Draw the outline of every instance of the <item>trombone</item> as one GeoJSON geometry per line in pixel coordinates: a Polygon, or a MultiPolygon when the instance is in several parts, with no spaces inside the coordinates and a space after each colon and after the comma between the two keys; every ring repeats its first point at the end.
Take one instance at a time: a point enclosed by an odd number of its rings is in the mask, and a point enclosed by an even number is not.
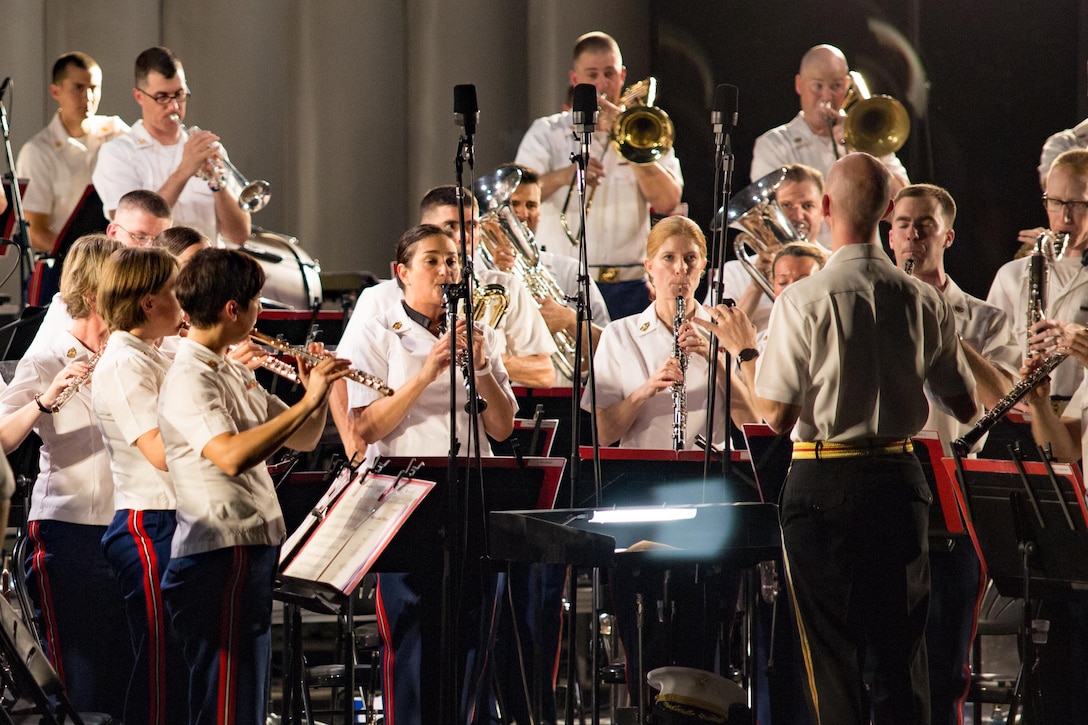
{"type": "MultiPolygon", "coordinates": [[[[838,112],[844,117],[844,140],[849,149],[868,153],[878,158],[896,152],[905,144],[910,132],[910,119],[905,107],[897,100],[887,95],[871,95],[864,79],[858,71],[849,71],[850,86],[838,112]]],[[[834,135],[831,141],[835,147],[834,135]]],[[[835,146],[836,158],[839,152],[835,146]]]]}
{"type": "MultiPolygon", "coordinates": [[[[622,157],[632,164],[645,165],[658,161],[672,148],[675,135],[674,125],[666,112],[655,105],[657,90],[657,79],[651,76],[630,86],[620,98],[621,111],[614,120],[609,136],[610,143],[622,157]]],[[[572,197],[577,175],[572,178],[568,189],[566,199],[560,212],[560,222],[572,245],[579,245],[580,234],[573,233],[568,223],[567,214],[572,197]]],[[[593,201],[596,185],[587,192],[585,207],[588,216],[593,201]]],[[[601,156],[607,152],[607,142],[601,156]]]]}

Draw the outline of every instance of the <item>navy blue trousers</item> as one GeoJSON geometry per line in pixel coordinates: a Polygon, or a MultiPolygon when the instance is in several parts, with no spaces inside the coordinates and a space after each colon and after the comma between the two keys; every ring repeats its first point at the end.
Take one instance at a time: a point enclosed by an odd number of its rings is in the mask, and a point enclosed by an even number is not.
{"type": "Polygon", "coordinates": [[[188,718],[188,670],[182,654],[181,645],[165,611],[161,582],[170,558],[171,541],[176,525],[176,512],[172,510],[143,511],[126,509],[117,511],[102,541],[103,550],[124,600],[135,661],[128,687],[124,715],[126,725],[185,723],[188,718]]]}
{"type": "Polygon", "coordinates": [[[932,719],[933,725],[958,725],[962,722],[963,706],[970,680],[970,649],[977,621],[977,610],[982,593],[981,564],[972,541],[966,536],[953,539],[930,539],[931,598],[925,638],[927,650],[932,719]]]}
{"type": "Polygon", "coordinates": [[[650,303],[649,289],[645,280],[630,281],[610,283],[597,283],[608,310],[612,321],[640,313],[648,307],[650,303]]]}
{"type": "Polygon", "coordinates": [[[189,722],[195,725],[266,725],[271,649],[271,620],[273,581],[278,566],[278,547],[253,545],[225,548],[170,560],[163,582],[163,591],[168,613],[183,644],[184,656],[189,668],[189,722]]]}
{"type": "Polygon", "coordinates": [[[76,524],[51,520],[40,520],[27,523],[28,547],[26,562],[27,586],[46,652],[65,686],[69,700],[77,711],[106,713],[119,719],[123,715],[125,696],[133,662],[125,618],[125,606],[102,550],[101,541],[107,527],[76,524]]]}

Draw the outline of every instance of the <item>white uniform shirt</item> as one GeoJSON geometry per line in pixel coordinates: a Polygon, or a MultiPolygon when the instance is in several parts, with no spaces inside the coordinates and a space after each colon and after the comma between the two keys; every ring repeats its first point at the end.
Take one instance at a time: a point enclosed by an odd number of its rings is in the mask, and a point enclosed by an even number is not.
{"type": "MultiPolygon", "coordinates": [[[[507,273],[493,270],[477,270],[480,287],[489,284],[499,284],[507,290],[510,300],[508,309],[497,329],[500,334],[496,340],[499,354],[522,356],[540,354],[551,355],[557,352],[555,343],[541,315],[537,304],[520,280],[507,273]]],[[[350,343],[352,338],[357,335],[366,321],[375,317],[393,307],[398,307],[404,296],[396,280],[386,280],[363,291],[359,297],[354,311],[345,329],[338,348],[350,343]]]]}
{"type": "MultiPolygon", "coordinates": [[[[1047,307],[1048,318],[1088,326],[1088,272],[1079,255],[1064,258],[1052,267],[1049,280],[1047,307]]],[[[997,272],[991,285],[986,301],[1004,311],[1023,355],[1027,353],[1027,306],[1029,258],[1023,257],[1004,264],[997,272]]],[[[1068,398],[1074,393],[1084,376],[1084,368],[1080,365],[1061,365],[1052,372],[1051,394],[1056,397],[1068,398]]]]}
{"type": "MultiPolygon", "coordinates": [[[[540,251],[540,261],[550,272],[565,295],[574,297],[578,287],[578,262],[576,258],[559,255],[548,251],[540,251]]],[[[590,279],[590,306],[594,324],[603,328],[611,322],[606,305],[595,280],[590,279]]],[[[569,302],[567,306],[573,307],[574,303],[569,302]]]]}
{"type": "MultiPolygon", "coordinates": [[[[188,136],[184,131],[176,144],[165,146],[152,137],[141,120],[136,123],[128,133],[102,145],[92,177],[106,214],[117,208],[120,199],[125,193],[138,189],[158,191],[180,164],[188,136]]],[[[173,224],[193,227],[213,241],[217,239],[217,225],[214,204],[214,195],[205,180],[194,176],[188,180],[176,204],[172,205],[173,224]]]]}
{"type": "Polygon", "coordinates": [[[159,395],[158,420],[163,439],[168,467],[177,492],[177,525],[170,552],[174,558],[239,545],[279,545],[285,537],[285,525],[272,481],[264,463],[253,466],[237,476],[230,476],[200,453],[211,439],[224,433],[236,433],[259,426],[287,409],[283,402],[263,389],[245,365],[224,359],[188,338],[182,340],[173,364],[166,376],[159,395]]]}
{"type": "Polygon", "coordinates": [[[756,393],[763,398],[801,407],[799,417],[791,436],[793,440],[847,442],[875,438],[905,438],[921,430],[930,410],[923,384],[939,399],[972,392],[975,383],[955,334],[955,319],[949,304],[934,287],[913,279],[896,269],[882,249],[874,244],[853,244],[837,250],[821,272],[788,286],[776,300],[769,327],[769,339],[756,376],[756,393]],[[882,294],[876,304],[876,289],[882,294]]]}
{"type": "MultiPolygon", "coordinates": [[[[588,264],[594,266],[641,265],[645,257],[645,244],[650,228],[650,205],[640,191],[632,165],[620,156],[604,132],[594,132],[591,151],[594,158],[602,159],[606,176],[596,188],[587,222],[588,264]]],[[[522,139],[515,162],[528,166],[542,175],[571,165],[570,152],[579,150],[580,144],[573,139],[571,112],[563,112],[535,120],[522,139]]],[[[537,242],[550,252],[577,258],[578,250],[569,240],[561,225],[559,216],[567,196],[567,187],[563,186],[542,201],[540,221],[536,235],[537,242]]],[[[683,178],[679,162],[671,148],[658,163],[683,186],[683,178]]],[[[567,211],[571,231],[577,233],[580,222],[578,191],[574,189],[567,211]]],[[[658,214],[668,214],[672,209],[657,209],[658,214]]]]}
{"type": "Polygon", "coordinates": [[[1063,130],[1048,137],[1042,148],[1040,160],[1039,171],[1041,182],[1045,182],[1051,165],[1057,156],[1068,150],[1088,148],[1088,119],[1085,119],[1072,128],[1063,130]]]}
{"type": "MultiPolygon", "coordinates": [[[[640,314],[614,321],[603,331],[594,358],[597,407],[606,409],[623,401],[639,387],[671,356],[674,336],[671,325],[661,321],[652,304],[640,314]]],[[[632,425],[620,440],[620,447],[660,449],[671,449],[673,444],[673,399],[669,388],[658,393],[641,407],[632,425]]],[[[686,400],[687,414],[685,450],[695,449],[694,436],[705,431],[706,415],[708,361],[699,355],[690,355],[686,376],[686,400]]],[[[724,394],[716,394],[716,445],[724,441],[724,394]]],[[[702,307],[696,307],[696,318],[709,321],[710,317],[702,307]]],[[[589,389],[583,393],[581,406],[588,411],[590,404],[589,389]]]]}
{"type": "MultiPolygon", "coordinates": [[[[1012,374],[1018,379],[1021,353],[1005,314],[1002,310],[966,293],[949,277],[947,286],[943,293],[953,310],[958,334],[987,360],[999,368],[1012,374]]],[[[950,442],[968,433],[974,423],[961,423],[952,416],[940,410],[931,398],[930,414],[923,428],[936,431],[940,434],[945,455],[952,456],[950,442]]],[[[974,451],[980,451],[985,444],[985,436],[974,446],[974,451]]]]}
{"type": "Polygon", "coordinates": [[[75,322],[68,312],[66,305],[57,291],[47,306],[46,313],[35,335],[24,356],[30,356],[48,348],[57,337],[70,331],[75,322]]]}
{"type": "MultiPolygon", "coordinates": [[[[431,332],[412,320],[401,304],[396,304],[374,318],[367,320],[357,335],[337,349],[337,356],[349,359],[354,367],[378,376],[395,390],[420,371],[437,339],[431,332]]],[[[407,456],[444,455],[448,452],[450,406],[449,375],[447,370],[427,387],[406,416],[392,432],[380,441],[369,443],[366,460],[372,461],[378,456],[407,456]]],[[[483,334],[485,355],[492,367],[492,373],[516,411],[517,405],[505,368],[496,350],[496,332],[478,323],[475,328],[483,334]]],[[[456,427],[462,444],[460,455],[468,455],[470,451],[465,448],[469,426],[468,414],[464,410],[466,392],[458,370],[456,427]]],[[[366,407],[381,395],[369,387],[347,380],[349,410],[366,407]]],[[[491,455],[481,418],[479,429],[481,449],[484,455],[491,455]]]]}
{"type": "Polygon", "coordinates": [[[107,141],[129,131],[128,125],[117,116],[93,116],[85,121],[89,132],[80,138],[70,137],[62,122],[58,111],[48,125],[32,137],[20,150],[17,165],[21,176],[28,177],[30,181],[22,202],[26,211],[49,215],[50,230],[55,234],[60,232],[82,197],[85,189],[92,181],[92,174],[100,147],[107,141]]]}
{"type": "Polygon", "coordinates": [[[96,367],[91,398],[99,429],[110,456],[118,509],[145,510],[173,510],[176,506],[176,496],[170,474],[153,466],[134,443],[139,437],[158,427],[157,407],[159,392],[171,361],[154,347],[125,331],[115,331],[110,335],[106,350],[96,367]]]}
{"type": "MultiPolygon", "coordinates": [[[[114,487],[108,454],[97,426],[91,404],[92,377],[57,413],[40,415],[33,429],[44,441],[39,453],[39,473],[34,483],[29,520],[54,520],[77,524],[105,526],[111,522],[115,509],[114,487]]],[[[0,416],[6,416],[32,402],[34,395],[45,390],[64,367],[76,360],[86,361],[94,354],[69,333],[62,333],[52,339],[47,347],[37,354],[25,356],[19,363],[12,381],[0,397],[0,416]]]]}
{"type": "MultiPolygon", "coordinates": [[[[752,282],[752,278],[739,260],[730,260],[723,265],[722,270],[723,294],[722,299],[728,299],[739,300],[752,282]]],[[[773,302],[766,294],[761,292],[756,308],[749,318],[756,328],[758,336],[766,329],[769,321],[773,302]]],[[[710,304],[710,298],[711,290],[708,289],[704,304],[710,304]]]]}

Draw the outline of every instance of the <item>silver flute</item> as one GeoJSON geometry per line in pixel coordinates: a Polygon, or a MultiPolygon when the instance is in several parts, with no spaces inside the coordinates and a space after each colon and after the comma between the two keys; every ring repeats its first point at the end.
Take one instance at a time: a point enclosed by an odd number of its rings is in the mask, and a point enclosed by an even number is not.
{"type": "MultiPolygon", "coordinates": [[[[673,383],[671,390],[673,405],[673,450],[682,450],[685,446],[687,414],[686,403],[686,381],[682,379],[673,383]]],[[[686,303],[684,296],[675,297],[676,308],[673,323],[674,336],[672,354],[672,358],[678,360],[681,371],[686,378],[688,363],[688,354],[682,351],[680,345],[680,330],[685,321],[686,303]]]]}
{"type": "Polygon", "coordinates": [[[98,362],[105,351],[105,345],[104,345],[88,359],[87,363],[88,369],[83,375],[74,378],[67,383],[66,387],[61,390],[51,408],[53,413],[59,412],[61,409],[90,379],[98,362]]]}

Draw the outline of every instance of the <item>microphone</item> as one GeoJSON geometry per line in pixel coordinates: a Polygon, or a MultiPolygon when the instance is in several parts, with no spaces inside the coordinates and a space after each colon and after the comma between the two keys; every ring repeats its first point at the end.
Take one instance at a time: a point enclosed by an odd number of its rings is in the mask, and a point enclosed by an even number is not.
{"type": "Polygon", "coordinates": [[[584,134],[592,134],[597,124],[598,112],[597,88],[591,84],[579,84],[574,87],[572,102],[572,118],[577,132],[584,134]]]}
{"type": "Polygon", "coordinates": [[[716,87],[714,97],[711,118],[716,145],[720,146],[724,144],[728,145],[729,137],[736,126],[738,115],[738,88],[730,84],[721,84],[716,87]]]}
{"type": "Polygon", "coordinates": [[[454,107],[455,123],[463,128],[467,136],[471,137],[475,132],[479,114],[477,103],[476,89],[473,84],[454,85],[454,107]]]}
{"type": "Polygon", "coordinates": [[[5,93],[11,81],[11,76],[5,78],[0,86],[0,101],[2,101],[5,93]]]}

